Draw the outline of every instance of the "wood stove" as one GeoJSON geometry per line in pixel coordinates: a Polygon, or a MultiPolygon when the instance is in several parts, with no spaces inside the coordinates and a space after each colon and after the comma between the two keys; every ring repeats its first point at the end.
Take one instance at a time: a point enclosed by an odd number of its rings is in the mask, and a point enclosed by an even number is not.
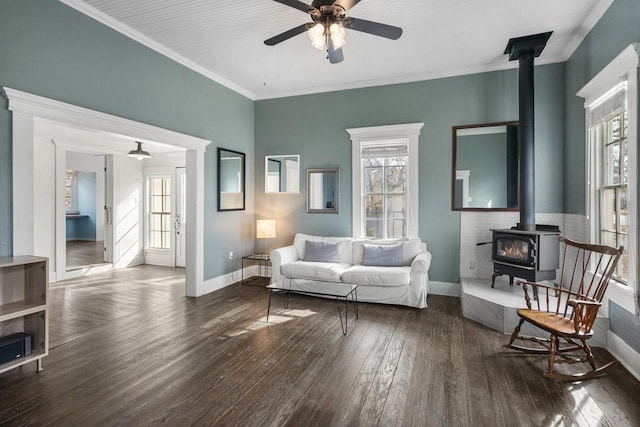
{"type": "Polygon", "coordinates": [[[492,276],[492,288],[495,283],[495,278],[501,275],[509,275],[511,286],[515,276],[529,281],[552,280],[556,279],[556,271],[559,266],[559,243],[558,238],[560,234],[559,227],[551,225],[536,225],[536,231],[521,230],[517,227],[510,229],[492,229],[492,261],[494,265],[494,272],[492,276]]]}
{"type": "Polygon", "coordinates": [[[552,280],[556,278],[556,271],[559,266],[559,228],[555,226],[536,225],[535,220],[535,182],[534,117],[534,58],[540,55],[553,32],[548,32],[510,39],[504,53],[509,55],[509,61],[519,60],[519,127],[518,131],[519,143],[519,199],[520,221],[516,227],[501,230],[497,229],[492,230],[492,260],[494,264],[494,272],[492,276],[492,287],[494,287],[496,276],[509,275],[511,285],[515,276],[529,281],[552,280]]]}

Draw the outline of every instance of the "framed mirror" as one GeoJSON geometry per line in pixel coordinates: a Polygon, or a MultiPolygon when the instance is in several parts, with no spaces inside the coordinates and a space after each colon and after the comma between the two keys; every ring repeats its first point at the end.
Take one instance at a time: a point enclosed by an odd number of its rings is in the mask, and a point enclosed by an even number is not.
{"type": "Polygon", "coordinates": [[[217,178],[218,190],[217,194],[218,204],[218,211],[232,211],[245,209],[245,154],[241,152],[221,148],[217,148],[217,178]]]}
{"type": "Polygon", "coordinates": [[[519,193],[518,121],[453,127],[452,204],[452,210],[460,211],[465,210],[483,211],[487,210],[500,211],[518,211],[519,193]]]}
{"type": "Polygon", "coordinates": [[[312,169],[307,169],[306,183],[307,187],[307,213],[339,213],[339,168],[314,168],[312,169]]]}
{"type": "Polygon", "coordinates": [[[300,155],[270,155],[265,157],[265,193],[300,193],[300,155]]]}

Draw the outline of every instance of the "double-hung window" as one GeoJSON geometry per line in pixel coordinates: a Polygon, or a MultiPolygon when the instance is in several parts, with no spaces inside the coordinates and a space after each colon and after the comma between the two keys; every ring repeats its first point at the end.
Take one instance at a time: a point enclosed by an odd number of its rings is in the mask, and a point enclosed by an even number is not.
{"type": "Polygon", "coordinates": [[[171,245],[171,207],[170,178],[166,177],[150,177],[148,180],[148,214],[147,247],[154,249],[170,249],[171,245]]]}
{"type": "Polygon", "coordinates": [[[418,140],[423,123],[406,124],[347,129],[351,136],[352,146],[352,176],[353,236],[357,238],[388,239],[418,237],[418,140]]]}
{"type": "MultiPolygon", "coordinates": [[[[595,186],[597,187],[596,210],[594,214],[594,220],[598,243],[615,247],[623,246],[628,249],[623,253],[613,277],[619,282],[626,285],[628,281],[629,265],[628,237],[629,233],[629,162],[627,117],[626,103],[620,103],[623,104],[619,110],[605,117],[589,129],[592,148],[596,158],[595,186]]],[[[621,91],[619,95],[625,95],[627,91],[621,91]]]]}
{"type": "Polygon", "coordinates": [[[408,163],[407,146],[407,139],[398,141],[386,141],[371,143],[363,143],[361,151],[363,189],[362,193],[364,210],[365,237],[372,239],[403,238],[407,236],[406,220],[407,216],[407,167],[408,163]]]}
{"type": "Polygon", "coordinates": [[[607,293],[608,298],[632,313],[637,311],[638,297],[637,291],[638,267],[638,96],[639,91],[638,78],[640,45],[630,45],[577,93],[585,99],[585,118],[587,141],[587,192],[586,203],[587,225],[587,239],[592,242],[615,247],[624,246],[624,250],[607,293]]]}

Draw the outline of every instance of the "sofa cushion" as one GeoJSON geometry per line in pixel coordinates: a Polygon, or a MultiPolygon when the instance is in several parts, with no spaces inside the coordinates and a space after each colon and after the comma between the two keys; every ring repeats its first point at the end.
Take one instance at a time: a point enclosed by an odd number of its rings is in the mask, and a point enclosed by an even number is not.
{"type": "Polygon", "coordinates": [[[334,282],[340,283],[342,274],[348,266],[348,264],[319,262],[296,261],[284,264],[280,268],[281,274],[289,278],[298,279],[305,279],[334,282]]]}
{"type": "Polygon", "coordinates": [[[352,264],[362,264],[363,252],[364,244],[391,245],[402,243],[403,247],[403,265],[410,266],[416,255],[426,250],[426,245],[418,238],[414,239],[403,239],[381,240],[353,240],[353,249],[352,264]]]}
{"type": "Polygon", "coordinates": [[[369,266],[403,266],[403,247],[402,243],[391,245],[379,245],[364,243],[363,246],[363,254],[362,265],[369,266]]]}
{"type": "Polygon", "coordinates": [[[410,267],[403,266],[401,267],[381,267],[357,265],[353,265],[345,270],[342,274],[342,282],[366,286],[402,286],[410,284],[411,279],[410,274],[410,267]]]}
{"type": "Polygon", "coordinates": [[[340,260],[340,243],[316,242],[308,240],[305,242],[304,261],[338,263],[340,260]]]}
{"type": "Polygon", "coordinates": [[[296,248],[298,252],[298,256],[300,260],[304,259],[305,245],[305,241],[310,241],[332,243],[336,243],[340,244],[340,263],[352,264],[352,244],[353,238],[349,237],[322,237],[300,233],[296,233],[293,244],[296,248]]]}

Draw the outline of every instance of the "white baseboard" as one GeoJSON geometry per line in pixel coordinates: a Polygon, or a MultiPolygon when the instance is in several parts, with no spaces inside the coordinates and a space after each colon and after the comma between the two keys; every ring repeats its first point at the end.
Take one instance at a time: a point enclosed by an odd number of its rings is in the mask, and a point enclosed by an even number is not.
{"type": "Polygon", "coordinates": [[[144,253],[144,263],[147,264],[161,266],[171,267],[175,267],[175,257],[171,251],[160,251],[145,249],[143,253],[144,253]]]}
{"type": "Polygon", "coordinates": [[[429,281],[428,286],[428,293],[438,295],[449,296],[460,297],[461,293],[461,285],[458,283],[443,282],[429,281]]]}
{"type": "Polygon", "coordinates": [[[640,354],[631,347],[622,339],[610,331],[608,331],[608,344],[607,348],[623,365],[636,379],[640,380],[640,354]]]}
{"type": "MultiPolygon", "coordinates": [[[[225,287],[241,281],[242,276],[242,268],[231,272],[208,280],[204,282],[203,291],[202,295],[219,290],[225,287]]],[[[244,277],[247,278],[253,276],[257,276],[259,273],[258,265],[253,265],[244,268],[244,277]]]]}
{"type": "MultiPolygon", "coordinates": [[[[204,294],[210,293],[240,281],[242,276],[242,270],[241,269],[207,280],[204,284],[204,294]]],[[[460,297],[461,291],[461,286],[459,283],[441,282],[429,281],[429,294],[448,296],[460,297]]],[[[244,271],[244,277],[246,278],[260,275],[260,269],[258,265],[253,265],[245,268],[244,271]]],[[[268,270],[269,278],[271,272],[270,267],[268,270]]]]}
{"type": "Polygon", "coordinates": [[[123,256],[113,264],[115,269],[120,269],[139,265],[143,265],[145,262],[144,257],[141,251],[135,255],[129,256],[123,256]]]}
{"type": "Polygon", "coordinates": [[[70,279],[102,273],[115,269],[114,268],[113,264],[102,264],[98,265],[67,271],[62,274],[50,273],[49,278],[50,283],[56,282],[60,280],[65,280],[70,279]]]}

